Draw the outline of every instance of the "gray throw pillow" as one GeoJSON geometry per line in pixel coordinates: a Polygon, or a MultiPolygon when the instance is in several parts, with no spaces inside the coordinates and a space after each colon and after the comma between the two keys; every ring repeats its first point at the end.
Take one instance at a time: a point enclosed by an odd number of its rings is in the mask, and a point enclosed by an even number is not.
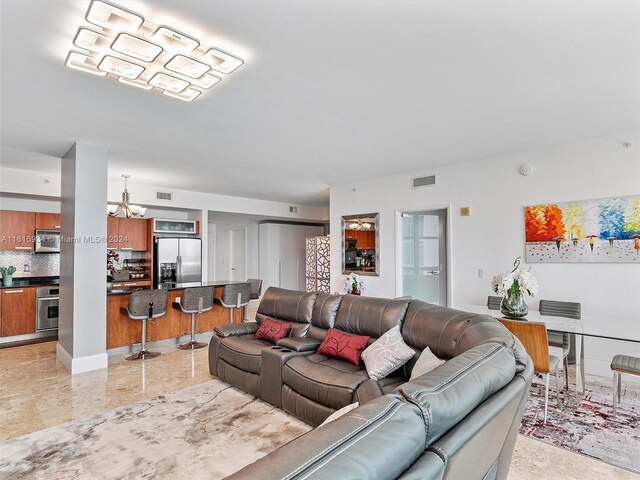
{"type": "Polygon", "coordinates": [[[388,331],[372,344],[363,351],[362,356],[369,377],[375,380],[382,379],[403,365],[412,358],[415,352],[404,342],[398,325],[388,331]]]}
{"type": "Polygon", "coordinates": [[[411,381],[418,377],[423,375],[433,370],[444,363],[445,363],[445,360],[442,360],[436,356],[432,353],[429,347],[425,347],[425,348],[416,362],[412,370],[410,380],[411,381]]]}

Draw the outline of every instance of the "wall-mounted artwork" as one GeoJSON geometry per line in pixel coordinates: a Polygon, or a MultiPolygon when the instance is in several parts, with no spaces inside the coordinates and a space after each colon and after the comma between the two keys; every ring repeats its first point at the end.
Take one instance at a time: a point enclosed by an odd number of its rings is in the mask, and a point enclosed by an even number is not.
{"type": "Polygon", "coordinates": [[[525,207],[526,261],[530,263],[549,262],[591,262],[606,263],[613,262],[640,263],[640,196],[625,197],[569,202],[525,207]]]}

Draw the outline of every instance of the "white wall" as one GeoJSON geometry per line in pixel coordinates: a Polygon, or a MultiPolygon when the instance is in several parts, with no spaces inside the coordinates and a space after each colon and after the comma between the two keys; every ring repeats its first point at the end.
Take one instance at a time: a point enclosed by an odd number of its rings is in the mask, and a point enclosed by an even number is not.
{"type": "MultiPolygon", "coordinates": [[[[510,268],[515,257],[524,254],[524,228],[523,207],[527,205],[640,194],[640,136],[619,135],[582,142],[491,158],[479,161],[371,181],[340,186],[331,188],[332,291],[343,291],[344,278],[340,271],[341,215],[380,212],[380,277],[365,277],[364,295],[391,297],[396,295],[395,211],[438,208],[451,203],[451,303],[456,304],[483,304],[490,293],[490,276],[510,268]],[[425,174],[437,174],[437,186],[411,190],[410,178],[425,174]],[[529,176],[521,176],[517,170],[522,163],[530,163],[535,171],[529,176]],[[460,217],[459,209],[466,206],[471,207],[471,217],[460,217]],[[621,147],[622,141],[633,141],[634,147],[626,149],[621,147]],[[485,278],[479,279],[476,272],[480,267],[485,270],[485,278]]],[[[605,322],[617,322],[631,329],[640,329],[640,264],[567,264],[535,264],[532,269],[540,284],[539,298],[581,302],[584,316],[598,318],[605,322]]],[[[586,368],[609,375],[608,364],[614,352],[640,354],[638,344],[591,341],[586,344],[586,356],[592,359],[586,368]]],[[[537,310],[537,300],[528,299],[529,306],[537,310]]]]}
{"type": "Polygon", "coordinates": [[[215,223],[209,224],[209,231],[215,231],[215,251],[214,255],[215,271],[209,275],[209,280],[228,280],[230,277],[229,265],[230,241],[230,231],[238,229],[246,229],[245,239],[246,241],[246,253],[245,258],[246,274],[246,278],[259,278],[259,256],[258,227],[259,223],[256,221],[240,221],[236,223],[215,223]]]}

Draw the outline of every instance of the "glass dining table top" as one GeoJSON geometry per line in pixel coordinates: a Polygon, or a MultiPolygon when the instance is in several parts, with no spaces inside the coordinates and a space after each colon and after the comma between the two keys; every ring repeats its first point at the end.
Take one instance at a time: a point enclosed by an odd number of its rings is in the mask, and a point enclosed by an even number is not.
{"type": "MultiPolygon", "coordinates": [[[[580,320],[569,318],[545,315],[541,315],[539,311],[529,310],[528,314],[522,320],[545,323],[548,331],[567,333],[573,333],[589,337],[601,338],[629,342],[640,343],[640,315],[638,315],[635,327],[630,328],[627,321],[624,326],[613,318],[582,317],[580,320]]],[[[452,307],[459,310],[482,314],[490,315],[496,318],[507,318],[498,310],[489,309],[486,305],[473,305],[463,304],[452,307]]]]}

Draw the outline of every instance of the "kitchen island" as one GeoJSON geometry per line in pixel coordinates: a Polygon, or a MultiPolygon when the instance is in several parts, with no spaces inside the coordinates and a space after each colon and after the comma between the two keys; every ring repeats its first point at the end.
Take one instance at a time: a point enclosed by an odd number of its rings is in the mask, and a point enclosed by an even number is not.
{"type": "MultiPolygon", "coordinates": [[[[161,288],[168,289],[168,297],[167,310],[165,315],[147,324],[147,342],[157,342],[166,341],[167,345],[174,341],[178,343],[181,338],[190,334],[191,320],[191,315],[183,313],[180,309],[173,306],[173,302],[182,296],[185,288],[205,286],[213,288],[215,297],[220,297],[224,286],[230,284],[245,283],[230,281],[218,281],[216,282],[194,282],[181,284],[177,283],[166,284],[161,288]]],[[[108,353],[121,353],[119,348],[128,347],[141,341],[142,321],[130,319],[127,314],[121,311],[121,307],[128,305],[129,297],[132,291],[128,290],[114,290],[107,293],[107,350],[113,351],[108,353]]],[[[213,308],[196,317],[196,332],[211,335],[215,327],[219,325],[229,323],[230,317],[229,310],[214,302],[213,308]]],[[[242,309],[235,309],[234,316],[234,323],[241,323],[242,309]]]]}

